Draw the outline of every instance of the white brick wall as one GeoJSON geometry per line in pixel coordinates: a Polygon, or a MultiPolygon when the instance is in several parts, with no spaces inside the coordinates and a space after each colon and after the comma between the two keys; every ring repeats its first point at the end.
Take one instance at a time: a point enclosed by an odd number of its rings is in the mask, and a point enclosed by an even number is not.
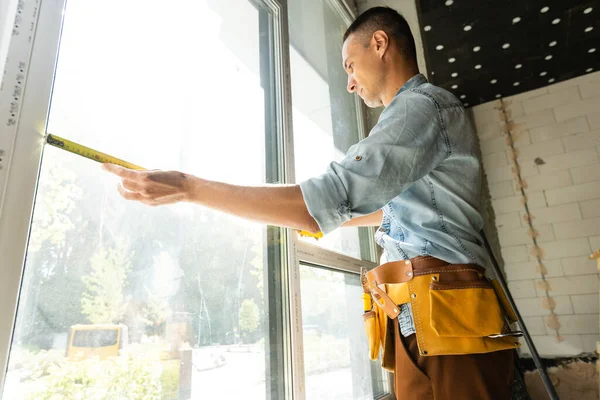
{"type": "Polygon", "coordinates": [[[588,115],[587,118],[591,129],[600,129],[600,113],[595,113],[597,114],[588,115]]]}
{"type": "MultiPolygon", "coordinates": [[[[560,317],[561,325],[560,332],[566,334],[599,334],[599,314],[595,314],[566,315],[560,317]]],[[[546,330],[548,334],[553,334],[554,332],[546,326],[546,330]]]]}
{"type": "Polygon", "coordinates": [[[576,185],[565,188],[553,189],[548,190],[545,192],[547,203],[549,206],[589,200],[600,198],[600,181],[576,185]]]}
{"type": "MultiPolygon", "coordinates": [[[[498,228],[498,236],[501,246],[512,246],[522,244],[527,244],[532,242],[532,236],[529,231],[529,227],[523,227],[521,228],[512,229],[502,228],[498,228]]],[[[549,223],[545,225],[537,225],[535,229],[539,235],[538,240],[539,243],[554,241],[553,228],[549,223]]]]}
{"type": "Polygon", "coordinates": [[[500,228],[504,228],[508,229],[517,228],[522,226],[521,217],[520,219],[519,213],[515,212],[500,214],[496,214],[495,219],[496,227],[500,229],[500,228]]]}
{"type": "Polygon", "coordinates": [[[549,171],[537,176],[532,176],[524,179],[527,185],[528,192],[535,191],[540,191],[550,189],[563,187],[567,186],[571,186],[573,182],[572,176],[568,170],[561,170],[557,171],[549,171]]]}
{"type": "Polygon", "coordinates": [[[565,153],[565,149],[563,143],[561,139],[554,139],[556,140],[547,141],[519,147],[517,151],[517,154],[519,161],[531,160],[538,157],[544,157],[556,155],[565,153]]]}
{"type": "Polygon", "coordinates": [[[572,275],[591,275],[597,273],[597,264],[595,260],[591,260],[586,256],[576,257],[562,258],[561,260],[563,267],[563,272],[565,276],[572,275]]]}
{"type": "Polygon", "coordinates": [[[594,199],[596,200],[592,200],[581,202],[580,205],[583,218],[587,218],[600,217],[600,199],[594,199]]]}
{"type": "Polygon", "coordinates": [[[576,295],[570,296],[574,311],[577,314],[597,314],[600,312],[600,308],[595,294],[585,294],[583,295],[576,295]]]}
{"type": "MultiPolygon", "coordinates": [[[[529,213],[533,218],[534,227],[540,224],[551,224],[581,220],[582,218],[580,208],[578,203],[571,203],[557,206],[541,208],[534,210],[529,213]]],[[[527,212],[524,211],[520,211],[520,218],[522,221],[527,212]]],[[[530,188],[531,190],[531,183],[530,188]]]]}
{"type": "Polygon", "coordinates": [[[536,289],[534,280],[528,280],[508,282],[508,287],[512,295],[516,299],[537,297],[536,289]]]}
{"type": "Polygon", "coordinates": [[[585,85],[578,86],[581,93],[581,97],[584,99],[600,96],[600,78],[596,79],[591,80],[593,81],[587,81],[585,85]]]}
{"type": "Polygon", "coordinates": [[[578,184],[600,180],[600,175],[597,164],[593,164],[591,165],[582,167],[572,168],[570,170],[571,175],[573,179],[573,184],[578,184]]]}
{"type": "MultiPolygon", "coordinates": [[[[546,318],[551,311],[543,306],[546,293],[536,258],[536,249],[525,218],[526,212],[513,171],[510,148],[506,145],[500,113],[496,108],[502,104],[499,100],[475,107],[472,110],[481,145],[484,168],[487,177],[504,266],[508,284],[539,351],[544,356],[571,356],[584,352],[592,352],[599,338],[599,277],[595,261],[588,258],[592,251],[600,250],[600,71],[564,82],[507,98],[503,102],[514,125],[512,133],[528,206],[545,270],[545,278],[549,289],[548,293],[555,303],[554,313],[561,325],[559,331],[565,341],[557,342],[555,330],[546,325],[546,318]]],[[[525,345],[523,352],[529,352],[525,345]]]]}
{"type": "Polygon", "coordinates": [[[600,97],[594,97],[564,105],[559,106],[553,109],[556,116],[556,121],[560,122],[572,118],[584,115],[590,114],[597,113],[600,108],[600,97]]]}
{"type": "Polygon", "coordinates": [[[564,89],[556,92],[534,97],[523,101],[523,110],[525,114],[529,114],[546,109],[551,109],[561,105],[567,105],[581,100],[580,92],[577,86],[564,89]]]}
{"type": "MultiPolygon", "coordinates": [[[[566,295],[589,294],[598,294],[598,279],[597,275],[586,275],[562,277],[556,277],[547,279],[551,287],[551,296],[566,295]]],[[[537,285],[541,280],[537,280],[536,284],[537,296],[544,296],[544,290],[537,285]]]]}
{"type": "Polygon", "coordinates": [[[508,197],[512,197],[516,195],[514,188],[514,184],[510,181],[501,181],[503,182],[494,183],[489,185],[490,194],[493,199],[498,199],[508,197]]]}
{"type": "MultiPolygon", "coordinates": [[[[520,313],[523,317],[542,316],[546,316],[550,314],[550,311],[539,306],[543,303],[544,298],[529,298],[527,299],[519,299],[515,300],[520,313]]],[[[556,307],[554,311],[558,315],[572,315],[574,312],[570,296],[557,296],[554,298],[556,307]]],[[[592,313],[589,307],[585,309],[588,313],[592,313]]]]}
{"type": "Polygon", "coordinates": [[[600,236],[596,236],[594,237],[590,237],[589,240],[590,246],[593,251],[595,251],[600,250],[600,236]]]}
{"type": "MultiPolygon", "coordinates": [[[[505,263],[504,270],[506,274],[506,278],[508,282],[514,281],[535,279],[540,277],[540,273],[536,270],[538,263],[535,261],[529,261],[525,262],[505,263]]],[[[547,276],[549,277],[564,276],[562,260],[550,260],[542,262],[548,272],[547,276]]]]}
{"type": "Polygon", "coordinates": [[[501,248],[501,252],[503,260],[507,263],[520,262],[524,262],[529,260],[529,252],[527,246],[523,245],[518,246],[511,246],[509,247],[505,246],[501,248]]]}
{"type": "Polygon", "coordinates": [[[600,130],[594,130],[594,131],[583,133],[579,133],[572,136],[565,137],[561,138],[561,140],[567,153],[578,150],[582,150],[592,148],[595,146],[600,145],[600,130]]]}
{"type": "Polygon", "coordinates": [[[560,123],[556,123],[536,128],[530,129],[530,135],[531,143],[536,143],[559,138],[589,131],[590,129],[587,116],[583,116],[560,123]]]}
{"type": "MultiPolygon", "coordinates": [[[[513,179],[512,167],[508,165],[497,168],[487,169],[485,171],[489,183],[494,183],[504,181],[512,181],[513,179]]],[[[537,166],[532,162],[528,164],[521,165],[521,174],[523,177],[527,177],[539,175],[539,171],[537,166]]]]}
{"type": "Polygon", "coordinates": [[[539,316],[532,317],[523,317],[524,322],[531,336],[532,335],[543,335],[546,333],[544,321],[543,317],[539,316]]]}
{"type": "MultiPolygon", "coordinates": [[[[571,356],[585,352],[592,352],[596,348],[595,343],[597,339],[597,335],[560,335],[565,339],[561,342],[558,342],[555,336],[534,336],[537,334],[530,332],[534,341],[537,350],[540,355],[551,357],[560,357],[571,356]],[[587,341],[582,340],[587,336],[587,341]],[[589,343],[593,341],[593,346],[589,343]],[[592,337],[595,339],[590,339],[592,337]]],[[[521,350],[523,354],[531,354],[525,343],[524,339],[519,339],[522,345],[521,350]]]]}
{"type": "Polygon", "coordinates": [[[591,218],[585,220],[554,224],[556,239],[564,239],[595,236],[596,235],[600,235],[600,218],[591,218]]]}
{"type": "MultiPolygon", "coordinates": [[[[511,196],[513,197],[501,198],[503,199],[492,200],[493,207],[496,213],[506,213],[514,211],[522,211],[524,208],[523,202],[521,196],[511,196]]],[[[546,206],[546,201],[543,193],[539,192],[528,195],[528,204],[530,209],[542,208],[546,206]]]]}
{"type": "MultiPolygon", "coordinates": [[[[580,256],[587,256],[592,253],[589,241],[584,238],[577,238],[579,239],[558,240],[540,245],[539,247],[543,250],[543,260],[558,259],[580,256]]],[[[528,245],[528,254],[531,254],[532,245],[528,245]]],[[[531,255],[530,258],[534,258],[531,255]]]]}
{"type": "Polygon", "coordinates": [[[589,165],[597,165],[599,160],[597,149],[591,148],[592,149],[587,149],[560,154],[552,156],[543,157],[544,164],[539,166],[540,172],[542,173],[546,173],[546,171],[560,170],[564,170],[577,167],[589,165]]]}

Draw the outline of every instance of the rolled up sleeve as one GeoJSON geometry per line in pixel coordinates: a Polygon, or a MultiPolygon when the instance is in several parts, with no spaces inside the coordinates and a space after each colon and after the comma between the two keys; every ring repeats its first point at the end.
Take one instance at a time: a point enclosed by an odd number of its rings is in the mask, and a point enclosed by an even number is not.
{"type": "Polygon", "coordinates": [[[300,187],[309,212],[318,224],[323,234],[329,233],[350,219],[375,212],[438,166],[451,152],[446,134],[440,121],[435,104],[424,95],[414,92],[406,92],[395,97],[391,104],[384,110],[377,124],[366,139],[351,147],[344,158],[339,162],[332,162],[323,175],[301,182],[300,187]]]}

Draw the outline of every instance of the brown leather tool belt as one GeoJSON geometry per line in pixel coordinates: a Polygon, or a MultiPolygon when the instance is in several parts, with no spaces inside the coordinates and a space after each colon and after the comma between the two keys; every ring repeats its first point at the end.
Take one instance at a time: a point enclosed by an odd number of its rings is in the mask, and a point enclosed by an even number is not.
{"type": "Polygon", "coordinates": [[[384,349],[384,367],[390,367],[389,358],[391,354],[388,327],[388,319],[395,320],[400,313],[400,304],[410,303],[415,326],[419,351],[423,355],[462,354],[483,353],[519,347],[515,337],[520,336],[520,332],[510,332],[510,325],[515,319],[503,293],[494,282],[485,277],[485,269],[475,264],[452,264],[430,256],[422,256],[411,259],[386,263],[369,271],[364,270],[361,279],[365,295],[373,300],[372,310],[365,312],[364,317],[369,343],[371,359],[375,359],[379,353],[379,345],[384,349]]]}
{"type": "Polygon", "coordinates": [[[394,305],[406,303],[410,300],[406,297],[402,303],[390,299],[387,293],[381,289],[380,285],[397,284],[408,282],[419,276],[436,274],[434,281],[442,283],[451,282],[455,282],[459,286],[461,281],[468,282],[472,284],[476,281],[481,280],[485,273],[485,269],[475,264],[451,264],[445,261],[429,256],[420,256],[411,259],[385,263],[365,273],[367,278],[362,280],[363,288],[365,292],[369,292],[373,295],[373,300],[383,309],[390,318],[396,318],[399,314],[399,309],[394,305]],[[382,298],[389,301],[381,302],[382,298]]]}

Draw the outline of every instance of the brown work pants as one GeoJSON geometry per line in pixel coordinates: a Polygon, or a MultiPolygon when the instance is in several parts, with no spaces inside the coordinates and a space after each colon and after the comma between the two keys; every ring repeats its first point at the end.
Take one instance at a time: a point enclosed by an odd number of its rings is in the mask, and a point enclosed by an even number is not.
{"type": "Polygon", "coordinates": [[[417,345],[416,336],[403,337],[400,333],[398,321],[393,319],[395,335],[395,391],[397,400],[510,400],[512,396],[511,391],[514,374],[513,350],[504,350],[484,354],[429,356],[420,356],[417,345]]]}

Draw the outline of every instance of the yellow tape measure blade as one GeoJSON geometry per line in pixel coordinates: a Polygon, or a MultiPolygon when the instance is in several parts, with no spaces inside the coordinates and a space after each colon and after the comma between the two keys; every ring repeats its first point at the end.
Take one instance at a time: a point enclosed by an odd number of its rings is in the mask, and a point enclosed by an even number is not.
{"type": "Polygon", "coordinates": [[[323,237],[324,236],[322,232],[319,232],[315,234],[307,231],[301,230],[296,231],[298,232],[301,237],[311,237],[317,239],[317,240],[323,237]]]}
{"type": "Polygon", "coordinates": [[[46,137],[46,143],[52,146],[100,163],[109,163],[119,165],[123,167],[135,170],[145,170],[145,168],[139,166],[120,159],[98,151],[74,142],[68,140],[52,134],[48,134],[46,137]]]}

